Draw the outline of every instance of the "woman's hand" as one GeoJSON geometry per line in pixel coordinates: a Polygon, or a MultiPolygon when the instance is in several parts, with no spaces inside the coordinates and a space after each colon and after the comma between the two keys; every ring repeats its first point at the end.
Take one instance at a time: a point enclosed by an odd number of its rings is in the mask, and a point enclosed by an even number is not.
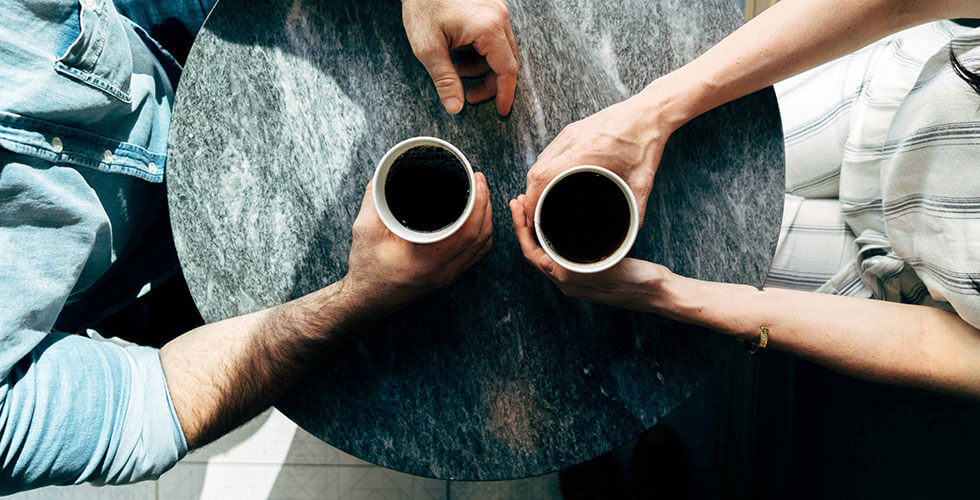
{"type": "Polygon", "coordinates": [[[492,247],[492,212],[488,186],[484,174],[476,172],[476,198],[474,208],[469,218],[459,230],[447,239],[431,244],[415,244],[397,237],[384,226],[375,209],[372,196],[372,183],[368,184],[359,214],[354,223],[348,275],[343,279],[350,289],[369,301],[379,301],[376,305],[397,308],[453,283],[460,274],[483,257],[492,247]]]}
{"type": "Polygon", "coordinates": [[[506,5],[502,0],[403,0],[402,14],[405,30],[414,53],[430,75],[446,111],[452,114],[459,113],[463,106],[464,93],[461,77],[471,78],[482,77],[481,81],[466,91],[466,102],[476,103],[495,97],[497,110],[500,115],[508,115],[513,104],[519,65],[517,47],[506,5]],[[456,51],[456,62],[451,55],[451,51],[456,51]]]}
{"type": "Polygon", "coordinates": [[[573,273],[557,265],[536,242],[524,206],[526,200],[520,198],[509,202],[514,228],[526,259],[569,296],[644,312],[653,312],[678,321],[703,327],[745,340],[758,340],[761,326],[769,329],[769,348],[790,352],[840,372],[867,380],[925,388],[980,399],[980,332],[955,314],[938,308],[816,293],[776,289],[758,290],[751,286],[703,281],[678,276],[662,266],[636,259],[626,259],[608,270],[593,274],[573,273]]]}
{"type": "Polygon", "coordinates": [[[595,165],[609,169],[623,178],[633,191],[639,206],[640,222],[642,226],[647,201],[666,141],[681,122],[676,119],[669,119],[665,109],[648,97],[647,90],[629,99],[609,107],[593,115],[565,127],[542,153],[527,174],[526,196],[523,201],[525,211],[532,221],[537,202],[543,190],[552,179],[565,170],[582,165],[595,165]]]}
{"type": "Polygon", "coordinates": [[[510,204],[513,226],[525,258],[548,278],[564,293],[572,297],[644,312],[667,313],[667,284],[674,275],[665,267],[637,259],[628,258],[608,270],[592,274],[575,273],[560,266],[548,256],[535,239],[532,228],[533,224],[524,209],[525,195],[520,195],[517,200],[511,200],[510,204]]]}

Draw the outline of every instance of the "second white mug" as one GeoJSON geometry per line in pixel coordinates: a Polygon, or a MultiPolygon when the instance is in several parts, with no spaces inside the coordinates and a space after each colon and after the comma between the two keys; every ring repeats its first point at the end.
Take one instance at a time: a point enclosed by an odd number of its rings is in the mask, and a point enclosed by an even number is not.
{"type": "Polygon", "coordinates": [[[621,261],[628,253],[634,244],[639,228],[638,204],[632,191],[623,179],[611,171],[600,166],[584,165],[566,170],[550,181],[543,191],[535,209],[534,224],[537,238],[545,252],[559,265],[571,271],[582,273],[594,273],[608,269],[621,261]]]}

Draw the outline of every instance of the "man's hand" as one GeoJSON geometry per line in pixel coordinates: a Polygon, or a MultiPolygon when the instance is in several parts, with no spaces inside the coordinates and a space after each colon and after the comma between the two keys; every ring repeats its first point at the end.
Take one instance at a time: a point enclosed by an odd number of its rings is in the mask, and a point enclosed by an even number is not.
{"type": "Polygon", "coordinates": [[[400,307],[429,293],[452,284],[461,273],[483,257],[492,247],[492,213],[488,186],[484,174],[476,172],[475,206],[468,220],[456,233],[444,240],[431,244],[417,244],[408,242],[394,235],[384,226],[376,212],[372,197],[372,183],[368,184],[359,214],[353,225],[353,236],[348,275],[343,279],[353,290],[385,307],[400,307]]]}
{"type": "Polygon", "coordinates": [[[509,114],[514,98],[519,67],[517,47],[506,5],[500,0],[403,0],[402,16],[405,29],[414,53],[430,75],[445,109],[452,114],[459,113],[463,106],[464,92],[461,77],[471,78],[482,77],[481,81],[466,91],[465,100],[470,103],[482,102],[496,96],[496,107],[500,116],[509,114]],[[456,51],[457,61],[453,61],[450,51],[456,51]]]}
{"type": "Polygon", "coordinates": [[[670,121],[660,118],[657,107],[641,93],[632,98],[609,107],[591,116],[566,126],[539,156],[527,175],[526,196],[523,201],[525,210],[532,220],[537,203],[543,190],[552,179],[565,170],[582,165],[594,165],[607,168],[622,177],[631,188],[637,200],[641,226],[643,221],[647,201],[666,141],[677,125],[670,121]]]}
{"type": "Polygon", "coordinates": [[[169,343],[159,353],[173,403],[189,448],[201,446],[253,416],[315,368],[321,360],[334,355],[367,333],[390,313],[430,292],[450,284],[466,269],[490,250],[492,229],[490,199],[485,177],[477,172],[475,207],[470,217],[457,233],[442,242],[428,245],[411,244],[393,235],[383,225],[375,211],[369,184],[353,229],[353,239],[348,274],[341,281],[292,301],[257,312],[209,324],[182,335],[169,343]]]}
{"type": "Polygon", "coordinates": [[[608,270],[590,274],[575,273],[560,266],[550,258],[535,239],[532,228],[532,223],[524,209],[526,201],[525,194],[510,202],[513,226],[525,258],[560,289],[564,293],[572,297],[644,312],[657,312],[665,315],[666,285],[674,275],[665,267],[638,259],[628,258],[608,270]]]}

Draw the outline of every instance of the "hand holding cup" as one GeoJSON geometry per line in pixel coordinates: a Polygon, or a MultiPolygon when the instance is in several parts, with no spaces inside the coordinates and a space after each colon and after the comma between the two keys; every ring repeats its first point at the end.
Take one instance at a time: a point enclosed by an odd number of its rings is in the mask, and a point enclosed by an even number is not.
{"type": "Polygon", "coordinates": [[[441,288],[449,286],[467,269],[482,258],[492,247],[492,228],[490,196],[486,179],[482,173],[474,173],[473,209],[453,233],[437,242],[426,244],[413,243],[395,235],[383,224],[375,207],[373,181],[368,184],[359,213],[353,225],[353,238],[346,281],[360,292],[374,300],[379,307],[398,308],[441,288]]]}
{"type": "Polygon", "coordinates": [[[667,139],[680,124],[675,119],[666,117],[657,100],[649,96],[648,91],[656,95],[656,89],[651,87],[643,92],[565,127],[537,158],[527,175],[525,210],[533,218],[540,197],[545,187],[557,176],[568,169],[583,165],[599,165],[611,171],[626,181],[635,196],[639,215],[639,225],[642,227],[647,202],[667,139]]]}
{"type": "Polygon", "coordinates": [[[537,240],[546,254],[560,266],[577,273],[591,273],[600,272],[614,266],[627,255],[635,240],[639,229],[639,216],[636,198],[624,180],[609,170],[598,166],[578,166],[563,172],[554,178],[543,190],[534,213],[534,224],[537,240]]]}

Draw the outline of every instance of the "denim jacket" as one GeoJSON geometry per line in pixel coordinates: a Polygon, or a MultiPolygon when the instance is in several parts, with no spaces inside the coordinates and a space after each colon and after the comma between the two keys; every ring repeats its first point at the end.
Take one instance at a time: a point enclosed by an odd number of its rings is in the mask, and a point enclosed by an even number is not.
{"type": "Polygon", "coordinates": [[[119,14],[111,0],[58,1],[41,3],[0,0],[3,20],[0,24],[0,147],[48,161],[131,175],[157,184],[163,181],[174,84],[180,72],[178,64],[136,24],[119,14]]]}
{"type": "Polygon", "coordinates": [[[147,19],[159,14],[177,19],[190,18],[191,33],[199,28],[210,2],[194,0],[0,0],[0,494],[52,484],[122,483],[157,477],[188,452],[158,355],[155,349],[101,342],[83,336],[55,334],[73,306],[94,315],[94,305],[110,307],[118,295],[132,295],[176,261],[157,251],[160,232],[151,226],[167,219],[163,185],[172,102],[180,67],[135,21],[119,12],[126,7],[147,19]]]}

